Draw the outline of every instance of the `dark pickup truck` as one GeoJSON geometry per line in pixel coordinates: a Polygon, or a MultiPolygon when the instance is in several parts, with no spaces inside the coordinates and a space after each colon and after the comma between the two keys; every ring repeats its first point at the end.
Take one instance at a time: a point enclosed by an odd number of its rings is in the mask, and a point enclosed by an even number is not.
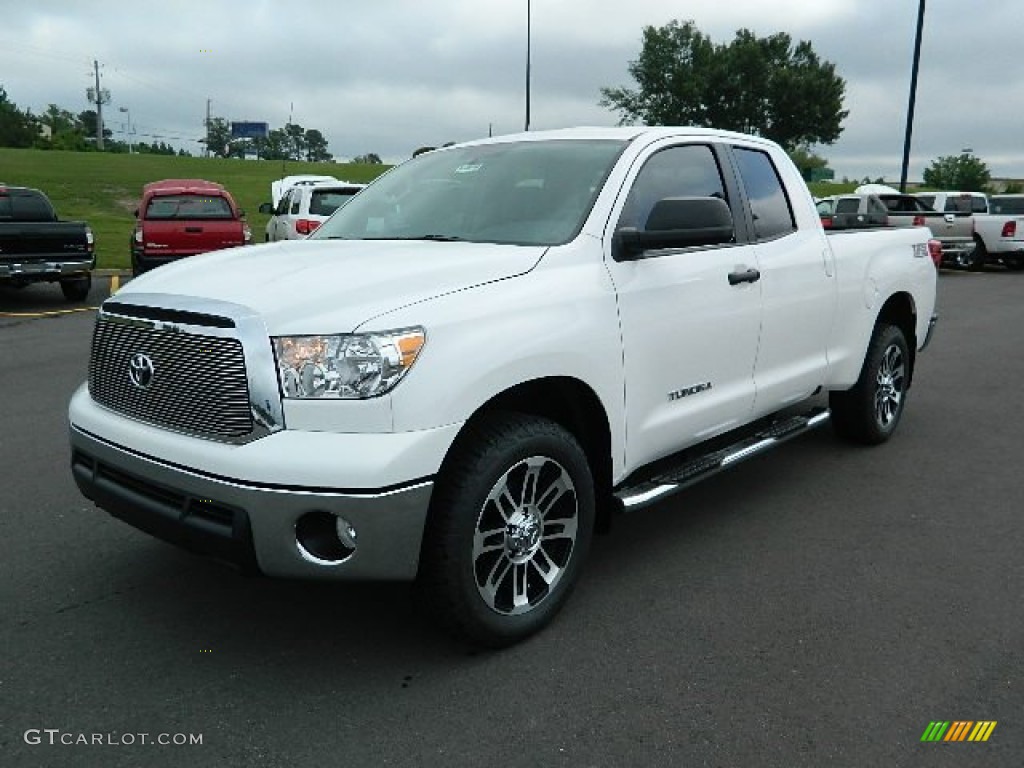
{"type": "Polygon", "coordinates": [[[84,222],[61,221],[57,216],[48,198],[37,189],[0,185],[0,282],[20,287],[36,282],[59,282],[65,298],[70,301],[83,301],[91,289],[91,272],[95,265],[94,235],[84,222]]]}

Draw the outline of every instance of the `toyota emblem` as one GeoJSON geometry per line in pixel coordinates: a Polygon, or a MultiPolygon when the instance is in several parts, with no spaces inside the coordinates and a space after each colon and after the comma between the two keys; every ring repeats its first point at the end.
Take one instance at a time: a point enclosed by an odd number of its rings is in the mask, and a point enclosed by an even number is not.
{"type": "Polygon", "coordinates": [[[152,383],[155,371],[153,362],[149,356],[143,353],[136,353],[130,358],[129,365],[129,377],[132,384],[136,387],[144,390],[149,388],[152,383]]]}

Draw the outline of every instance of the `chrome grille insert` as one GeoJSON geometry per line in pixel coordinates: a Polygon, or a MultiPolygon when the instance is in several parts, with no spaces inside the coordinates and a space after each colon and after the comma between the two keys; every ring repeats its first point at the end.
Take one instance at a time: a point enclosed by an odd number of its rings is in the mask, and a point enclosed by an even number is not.
{"type": "Polygon", "coordinates": [[[207,335],[137,318],[122,317],[100,313],[94,330],[88,376],[90,394],[96,402],[125,416],[171,430],[221,440],[236,441],[252,433],[254,428],[244,350],[240,340],[222,335],[207,335]],[[151,376],[141,378],[137,374],[140,360],[143,356],[150,362],[151,376]]]}

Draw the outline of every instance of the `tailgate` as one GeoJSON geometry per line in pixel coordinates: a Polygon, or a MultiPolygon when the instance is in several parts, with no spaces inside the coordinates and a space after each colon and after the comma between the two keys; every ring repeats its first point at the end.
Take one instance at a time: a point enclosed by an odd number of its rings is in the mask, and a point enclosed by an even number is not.
{"type": "Polygon", "coordinates": [[[206,220],[148,220],[143,223],[143,245],[145,252],[154,255],[185,256],[242,245],[244,244],[243,226],[241,221],[232,219],[210,219],[206,220]]]}
{"type": "Polygon", "coordinates": [[[0,222],[0,260],[7,262],[27,260],[70,260],[79,261],[91,257],[86,235],[85,225],[79,222],[0,222]]]}

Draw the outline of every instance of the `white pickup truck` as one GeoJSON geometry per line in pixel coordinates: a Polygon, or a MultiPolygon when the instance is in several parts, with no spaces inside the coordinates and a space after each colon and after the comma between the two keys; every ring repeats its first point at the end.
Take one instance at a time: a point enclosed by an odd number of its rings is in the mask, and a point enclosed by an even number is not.
{"type": "Polygon", "coordinates": [[[925,227],[825,234],[808,190],[783,150],[767,140],[735,133],[689,128],[595,128],[529,133],[454,146],[418,156],[386,173],[304,240],[247,247],[188,259],[133,280],[102,305],[95,325],[87,382],[74,394],[69,411],[73,476],[82,492],[102,509],[160,538],[270,576],[321,579],[415,580],[443,624],[474,643],[500,647],[533,633],[554,617],[578,578],[594,532],[606,530],[616,512],[636,510],[829,420],[840,435],[868,444],[886,441],[900,422],[919,352],[928,342],[935,320],[936,272],[925,227]]]}
{"type": "Polygon", "coordinates": [[[989,213],[985,216],[975,216],[975,238],[977,245],[978,259],[982,264],[992,262],[1000,263],[1010,270],[1018,271],[1024,269],[1024,194],[1000,194],[989,197],[989,213]]]}

